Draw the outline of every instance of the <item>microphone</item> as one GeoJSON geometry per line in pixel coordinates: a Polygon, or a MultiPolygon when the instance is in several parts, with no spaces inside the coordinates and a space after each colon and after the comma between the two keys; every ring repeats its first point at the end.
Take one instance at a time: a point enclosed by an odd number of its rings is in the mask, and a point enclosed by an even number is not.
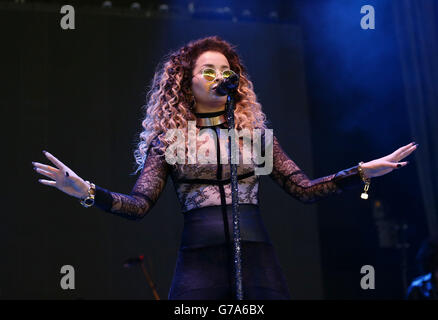
{"type": "Polygon", "coordinates": [[[132,258],[127,259],[123,264],[123,267],[128,268],[132,267],[132,266],[137,264],[141,264],[144,259],[144,257],[145,256],[141,255],[140,256],[132,258]]]}
{"type": "Polygon", "coordinates": [[[214,90],[215,90],[218,95],[222,96],[230,94],[233,91],[238,87],[240,77],[236,74],[233,74],[233,75],[221,81],[214,90]]]}

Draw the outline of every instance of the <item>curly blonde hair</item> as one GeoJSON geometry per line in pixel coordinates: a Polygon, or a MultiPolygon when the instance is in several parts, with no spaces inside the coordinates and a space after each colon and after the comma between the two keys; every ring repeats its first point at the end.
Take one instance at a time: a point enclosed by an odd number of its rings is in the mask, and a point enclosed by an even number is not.
{"type": "Polygon", "coordinates": [[[191,89],[192,73],[197,59],[204,51],[214,51],[222,53],[227,59],[231,69],[241,77],[235,98],[236,103],[235,116],[235,123],[236,129],[266,129],[266,117],[261,108],[253,89],[253,85],[246,73],[246,69],[240,60],[234,46],[217,36],[211,36],[190,42],[175,52],[169,53],[164,59],[162,65],[154,75],[151,87],[147,93],[146,104],[143,106],[145,117],[141,124],[144,129],[140,134],[139,140],[134,155],[137,166],[135,174],[143,169],[149,147],[153,139],[158,138],[160,147],[163,152],[169,142],[165,138],[166,131],[170,129],[186,129],[190,120],[195,121],[196,117],[193,109],[194,97],[191,89]]]}

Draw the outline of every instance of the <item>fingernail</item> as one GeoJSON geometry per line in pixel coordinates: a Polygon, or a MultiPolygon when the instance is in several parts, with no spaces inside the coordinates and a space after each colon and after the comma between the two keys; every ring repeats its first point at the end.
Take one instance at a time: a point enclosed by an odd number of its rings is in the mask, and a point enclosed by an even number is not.
{"type": "Polygon", "coordinates": [[[37,168],[36,167],[32,168],[36,171],[37,171],[37,168]]]}
{"type": "Polygon", "coordinates": [[[43,150],[43,154],[44,154],[48,151],[43,150]]]}
{"type": "Polygon", "coordinates": [[[406,165],[409,164],[409,160],[408,162],[407,160],[406,165]]]}
{"type": "Polygon", "coordinates": [[[410,144],[416,145],[415,144],[417,143],[415,141],[410,144]]]}
{"type": "Polygon", "coordinates": [[[419,144],[416,144],[414,145],[418,147],[419,144]]]}
{"type": "Polygon", "coordinates": [[[397,164],[397,168],[400,168],[402,165],[401,164],[397,164]]]}

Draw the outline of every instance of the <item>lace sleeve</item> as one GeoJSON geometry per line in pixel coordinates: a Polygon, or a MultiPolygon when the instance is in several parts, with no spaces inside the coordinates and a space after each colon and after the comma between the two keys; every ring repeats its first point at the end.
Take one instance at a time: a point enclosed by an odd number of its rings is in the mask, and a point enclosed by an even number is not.
{"type": "Polygon", "coordinates": [[[165,186],[168,175],[168,166],[165,160],[164,153],[159,150],[155,139],[151,145],[142,171],[133,188],[129,195],[113,192],[96,185],[95,205],[102,210],[121,216],[128,219],[141,219],[146,215],[156,202],[165,186]]]}
{"type": "Polygon", "coordinates": [[[306,175],[287,155],[282,149],[276,137],[273,138],[273,169],[270,175],[272,179],[278,183],[284,190],[295,198],[304,203],[313,203],[322,198],[334,194],[339,194],[346,190],[362,186],[362,181],[359,174],[357,165],[353,167],[338,172],[338,173],[312,180],[309,179],[306,175]]]}

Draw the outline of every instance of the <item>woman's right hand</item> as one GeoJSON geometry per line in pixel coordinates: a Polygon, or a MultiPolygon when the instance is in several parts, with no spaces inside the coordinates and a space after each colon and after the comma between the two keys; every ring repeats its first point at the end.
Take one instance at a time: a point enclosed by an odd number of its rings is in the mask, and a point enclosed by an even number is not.
{"type": "Polygon", "coordinates": [[[74,172],[55,157],[47,151],[43,151],[44,155],[57,167],[54,167],[36,162],[32,162],[36,171],[41,174],[54,180],[46,180],[42,179],[38,180],[42,184],[54,187],[58,189],[71,196],[81,199],[85,198],[88,194],[89,185],[81,178],[74,172]]]}

